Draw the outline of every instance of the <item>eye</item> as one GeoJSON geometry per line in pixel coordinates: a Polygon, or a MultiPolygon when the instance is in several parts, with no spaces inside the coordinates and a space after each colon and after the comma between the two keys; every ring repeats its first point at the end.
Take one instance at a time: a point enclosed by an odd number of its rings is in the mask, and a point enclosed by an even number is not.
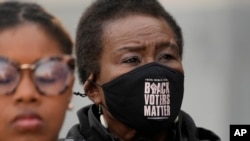
{"type": "Polygon", "coordinates": [[[11,68],[10,70],[6,70],[6,72],[1,72],[0,70],[0,85],[7,85],[12,83],[15,82],[16,78],[17,80],[17,74],[16,76],[17,73],[12,71],[11,68]]]}
{"type": "Polygon", "coordinates": [[[159,60],[162,61],[169,61],[175,58],[173,55],[169,54],[165,54],[161,56],[160,56],[159,60]]]}
{"type": "Polygon", "coordinates": [[[55,78],[50,78],[42,77],[38,77],[37,76],[36,81],[42,84],[54,83],[56,80],[55,78]]]}
{"type": "Polygon", "coordinates": [[[13,80],[13,78],[12,77],[8,77],[4,78],[6,77],[1,78],[0,76],[0,85],[3,85],[11,83],[13,80]]]}
{"type": "Polygon", "coordinates": [[[135,57],[129,57],[122,60],[122,63],[124,63],[136,65],[142,62],[140,61],[139,57],[133,56],[135,57]]]}

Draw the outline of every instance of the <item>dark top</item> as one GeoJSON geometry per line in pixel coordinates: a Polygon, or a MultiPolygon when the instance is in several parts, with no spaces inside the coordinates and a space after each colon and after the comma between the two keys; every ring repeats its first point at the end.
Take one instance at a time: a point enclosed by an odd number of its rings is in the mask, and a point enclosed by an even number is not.
{"type": "MultiPolygon", "coordinates": [[[[66,141],[119,141],[118,139],[111,134],[104,128],[100,122],[99,118],[98,109],[96,105],[90,105],[85,107],[84,107],[77,112],[78,118],[80,123],[73,126],[69,131],[65,140],[66,141]],[[72,139],[74,140],[69,140],[72,139]]],[[[195,123],[189,115],[183,111],[181,111],[179,115],[179,121],[178,121],[173,129],[173,141],[220,141],[220,139],[217,135],[210,131],[203,128],[196,127],[195,123]]]]}

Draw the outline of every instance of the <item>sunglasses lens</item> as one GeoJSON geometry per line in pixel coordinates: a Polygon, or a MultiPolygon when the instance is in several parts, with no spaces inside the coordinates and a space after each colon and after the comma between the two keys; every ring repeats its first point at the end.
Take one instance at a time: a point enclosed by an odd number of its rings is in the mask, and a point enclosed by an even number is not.
{"type": "Polygon", "coordinates": [[[51,61],[44,62],[38,65],[34,73],[34,81],[35,81],[39,91],[44,94],[49,95],[56,95],[61,93],[66,89],[68,85],[70,80],[71,72],[67,64],[59,60],[49,60],[51,61]]]}
{"type": "Polygon", "coordinates": [[[15,66],[11,64],[8,60],[1,58],[0,59],[0,95],[11,94],[15,89],[17,85],[20,78],[19,72],[15,66]]]}

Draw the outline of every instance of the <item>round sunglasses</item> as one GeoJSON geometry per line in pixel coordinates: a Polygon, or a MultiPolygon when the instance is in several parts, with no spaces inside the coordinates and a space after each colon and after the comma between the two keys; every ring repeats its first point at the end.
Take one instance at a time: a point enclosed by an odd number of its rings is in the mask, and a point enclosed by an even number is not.
{"type": "Polygon", "coordinates": [[[33,64],[21,64],[21,65],[16,62],[12,61],[6,57],[0,56],[0,95],[9,95],[14,93],[21,79],[22,75],[22,70],[27,69],[31,70],[32,74],[32,78],[35,86],[39,93],[43,95],[57,95],[61,94],[66,91],[70,83],[70,81],[73,76],[74,72],[74,68],[75,66],[73,57],[68,55],[63,55],[65,56],[54,56],[43,58],[37,61],[33,64]]]}

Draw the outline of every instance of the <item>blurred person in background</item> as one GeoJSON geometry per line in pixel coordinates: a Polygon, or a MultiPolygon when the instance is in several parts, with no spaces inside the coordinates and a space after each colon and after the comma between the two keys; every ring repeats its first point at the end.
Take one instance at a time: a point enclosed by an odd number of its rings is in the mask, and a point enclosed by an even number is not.
{"type": "Polygon", "coordinates": [[[40,6],[34,3],[9,2],[0,2],[0,113],[0,141],[54,141],[58,140],[59,132],[63,123],[66,112],[70,107],[70,102],[72,95],[72,88],[74,80],[74,60],[71,56],[73,45],[72,40],[57,18],[52,15],[40,6]]]}
{"type": "Polygon", "coordinates": [[[206,129],[197,127],[192,119],[188,114],[181,110],[181,106],[184,92],[184,70],[182,65],[183,39],[181,29],[172,16],[155,0],[96,0],[83,14],[78,25],[76,40],[76,49],[77,63],[79,76],[86,94],[75,93],[82,96],[87,96],[92,100],[94,104],[84,107],[77,112],[79,124],[74,125],[68,133],[67,138],[74,139],[80,139],[88,141],[220,141],[219,137],[212,132],[206,129]]]}

